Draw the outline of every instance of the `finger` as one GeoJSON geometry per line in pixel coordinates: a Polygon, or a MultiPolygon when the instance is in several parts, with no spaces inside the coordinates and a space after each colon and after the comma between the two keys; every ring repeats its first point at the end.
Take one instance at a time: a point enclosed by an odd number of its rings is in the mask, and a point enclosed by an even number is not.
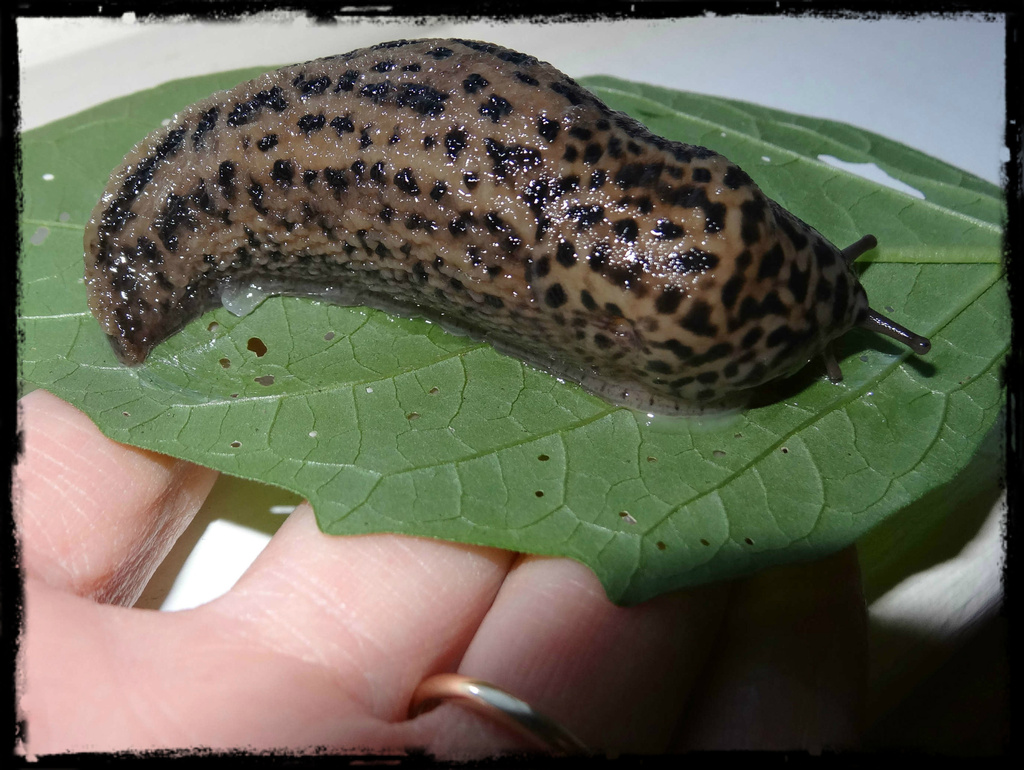
{"type": "Polygon", "coordinates": [[[851,547],[820,561],[773,568],[736,584],[715,658],[684,717],[677,749],[820,750],[827,747],[855,746],[867,677],[867,630],[865,609],[855,548],[851,547]]]}
{"type": "Polygon", "coordinates": [[[53,586],[104,602],[132,604],[164,556],[201,506],[218,473],[186,462],[118,443],[105,437],[84,413],[45,391],[37,390],[20,399],[24,448],[15,470],[15,512],[21,536],[22,565],[27,575],[37,577],[53,586]]]}
{"type": "Polygon", "coordinates": [[[238,638],[269,653],[315,667],[348,701],[336,707],[336,716],[346,715],[362,720],[357,731],[346,725],[320,738],[345,746],[403,747],[403,734],[392,730],[393,723],[404,722],[413,690],[427,674],[455,668],[491,605],[515,557],[511,552],[427,539],[392,535],[328,536],[319,531],[308,505],[302,505],[291,515],[233,590],[200,609],[237,629],[238,638]]]}
{"type": "MultiPolygon", "coordinates": [[[[693,683],[708,656],[717,630],[728,588],[716,585],[665,595],[631,608],[611,604],[593,571],[569,559],[525,557],[510,574],[459,666],[459,673],[486,680],[511,692],[560,724],[593,749],[614,752],[655,752],[664,750],[693,683]]],[[[445,705],[410,723],[432,752],[444,757],[463,758],[488,755],[497,747],[522,749],[529,745],[454,705],[445,705]]]]}
{"type": "Polygon", "coordinates": [[[27,754],[135,751],[158,749],[306,749],[318,746],[346,748],[335,741],[359,732],[362,713],[331,674],[313,661],[277,654],[246,633],[247,628],[215,621],[200,610],[164,613],[101,604],[57,590],[31,578],[26,581],[26,623],[21,647],[19,712],[24,722],[22,734],[27,754]]]}
{"type": "Polygon", "coordinates": [[[335,750],[400,750],[405,747],[392,725],[405,719],[411,692],[426,673],[455,666],[494,597],[513,557],[505,552],[422,539],[394,536],[330,537],[318,531],[310,509],[303,504],[290,516],[249,570],[230,592],[196,609],[172,613],[154,613],[96,604],[27,580],[27,612],[23,673],[26,684],[21,706],[27,717],[31,751],[108,750],[197,747],[305,750],[322,745],[335,750]]]}

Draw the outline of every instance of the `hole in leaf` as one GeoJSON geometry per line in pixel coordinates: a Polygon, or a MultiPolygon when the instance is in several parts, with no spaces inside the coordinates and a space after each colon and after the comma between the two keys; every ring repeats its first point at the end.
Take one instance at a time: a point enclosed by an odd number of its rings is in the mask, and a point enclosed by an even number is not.
{"type": "Polygon", "coordinates": [[[745,539],[744,537],[744,542],[748,545],[753,545],[754,543],[752,539],[748,537],[746,537],[745,539]]]}
{"type": "Polygon", "coordinates": [[[231,442],[230,446],[234,448],[237,448],[241,446],[241,443],[238,441],[235,441],[231,442]]]}
{"type": "Polygon", "coordinates": [[[539,490],[538,489],[535,493],[535,496],[539,498],[544,496],[544,492],[539,490]]]}
{"type": "Polygon", "coordinates": [[[49,234],[49,228],[43,226],[39,226],[30,238],[30,243],[33,245],[39,245],[44,242],[49,234]]]}
{"type": "Polygon", "coordinates": [[[701,537],[700,542],[703,546],[710,546],[710,542],[706,539],[701,537]]]}
{"type": "Polygon", "coordinates": [[[788,454],[789,450],[787,449],[789,448],[783,447],[781,449],[781,453],[788,454]]]}
{"type": "Polygon", "coordinates": [[[432,395],[439,393],[439,388],[435,387],[433,387],[427,392],[432,395]]]}
{"type": "Polygon", "coordinates": [[[309,438],[316,438],[318,434],[317,431],[313,430],[308,433],[309,438]]]}
{"type": "Polygon", "coordinates": [[[538,455],[538,460],[544,462],[542,461],[547,461],[550,459],[548,455],[544,454],[540,454],[542,455],[538,455]]]}
{"type": "Polygon", "coordinates": [[[275,379],[274,375],[266,375],[254,378],[257,383],[262,385],[267,386],[274,384],[275,379]]]}
{"type": "Polygon", "coordinates": [[[226,369],[230,368],[231,364],[230,360],[226,358],[220,358],[219,362],[222,368],[226,369]]]}
{"type": "Polygon", "coordinates": [[[912,196],[921,199],[925,199],[925,195],[920,191],[901,181],[891,176],[885,171],[878,167],[874,162],[868,163],[859,163],[843,161],[833,156],[823,154],[819,154],[818,159],[832,166],[912,196]]]}
{"type": "Polygon", "coordinates": [[[725,456],[727,452],[720,450],[713,450],[712,455],[716,458],[720,458],[725,456]]]}
{"type": "Polygon", "coordinates": [[[411,412],[406,415],[406,419],[411,421],[419,418],[420,414],[416,412],[411,412]]]}
{"type": "Polygon", "coordinates": [[[626,511],[620,511],[619,515],[621,519],[630,524],[636,524],[637,520],[630,514],[626,511]]]}
{"type": "Polygon", "coordinates": [[[129,412],[123,410],[122,415],[126,417],[130,417],[131,416],[129,412]]]}
{"type": "Polygon", "coordinates": [[[660,550],[666,550],[667,546],[666,545],[663,541],[657,541],[656,543],[656,547],[660,550]]]}
{"type": "Polygon", "coordinates": [[[219,331],[220,327],[220,323],[213,321],[208,325],[207,330],[210,332],[215,332],[219,331]]]}
{"type": "Polygon", "coordinates": [[[256,354],[257,357],[263,357],[267,352],[267,346],[262,340],[256,337],[251,337],[247,343],[247,349],[256,354]]]}
{"type": "Polygon", "coordinates": [[[657,458],[652,456],[648,456],[647,459],[647,461],[652,463],[657,461],[657,458]]]}
{"type": "Polygon", "coordinates": [[[332,331],[328,332],[324,335],[324,340],[327,341],[331,341],[335,337],[335,333],[332,331]]]}

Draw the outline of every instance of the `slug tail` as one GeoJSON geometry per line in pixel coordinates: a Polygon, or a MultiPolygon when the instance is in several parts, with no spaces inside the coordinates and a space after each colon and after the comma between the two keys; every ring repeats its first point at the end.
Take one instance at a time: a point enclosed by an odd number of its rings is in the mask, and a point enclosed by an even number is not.
{"type": "Polygon", "coordinates": [[[913,332],[898,324],[869,307],[866,317],[858,325],[864,328],[878,332],[904,344],[919,355],[927,353],[931,347],[930,340],[913,332]]]}

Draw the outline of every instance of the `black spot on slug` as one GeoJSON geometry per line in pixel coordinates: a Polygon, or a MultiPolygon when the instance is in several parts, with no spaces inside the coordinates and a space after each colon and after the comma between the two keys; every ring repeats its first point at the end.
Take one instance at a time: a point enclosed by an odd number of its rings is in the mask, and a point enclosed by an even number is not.
{"type": "Polygon", "coordinates": [[[659,240],[671,240],[681,238],[685,233],[685,229],[667,219],[660,219],[652,230],[652,234],[659,240]]]}
{"type": "Polygon", "coordinates": [[[593,206],[572,206],[567,212],[567,218],[571,220],[576,221],[578,225],[577,229],[581,231],[589,229],[604,219],[604,210],[602,206],[598,205],[593,206]]]}
{"type": "Polygon", "coordinates": [[[513,111],[513,107],[507,100],[500,96],[496,95],[492,95],[488,100],[480,105],[479,114],[490,118],[493,123],[499,123],[502,119],[513,111]]]}
{"type": "Polygon", "coordinates": [[[475,94],[490,84],[483,76],[476,73],[475,72],[461,82],[466,93],[475,94]]]}
{"type": "Polygon", "coordinates": [[[762,259],[758,269],[758,280],[763,280],[777,277],[785,260],[784,253],[780,245],[777,244],[766,252],[762,259]]]}
{"type": "Polygon", "coordinates": [[[733,275],[726,283],[723,287],[721,293],[721,301],[724,307],[731,309],[735,304],[739,294],[745,283],[745,278],[741,275],[733,275]]]}
{"type": "Polygon", "coordinates": [[[425,84],[417,84],[407,83],[402,85],[402,90],[396,98],[396,104],[401,107],[406,107],[423,116],[437,117],[443,114],[445,110],[445,101],[449,98],[448,94],[433,88],[425,84]]]}
{"type": "Polygon", "coordinates": [[[263,204],[263,198],[264,190],[262,185],[254,181],[249,187],[248,191],[253,208],[262,215],[266,215],[267,211],[263,204]]]}
{"type": "Polygon", "coordinates": [[[339,78],[334,92],[350,92],[353,90],[354,84],[360,77],[360,72],[353,70],[348,70],[339,78]]]}
{"type": "Polygon", "coordinates": [[[607,262],[610,249],[609,244],[603,243],[595,246],[588,256],[588,262],[592,270],[596,272],[601,271],[607,262]]]}
{"type": "Polygon", "coordinates": [[[325,115],[321,114],[314,115],[312,114],[306,114],[298,120],[297,124],[299,129],[306,134],[318,131],[323,128],[326,123],[325,115]]]}
{"type": "Polygon", "coordinates": [[[710,322],[711,308],[709,304],[702,300],[695,300],[690,303],[690,310],[679,322],[681,326],[696,335],[712,337],[718,333],[718,327],[710,322]]]}
{"type": "Polygon", "coordinates": [[[541,152],[536,148],[519,145],[511,145],[507,146],[492,138],[484,138],[484,144],[488,155],[494,163],[493,171],[496,177],[500,179],[529,169],[541,163],[541,152]]]}
{"type": "Polygon", "coordinates": [[[459,154],[467,145],[467,135],[465,131],[457,129],[448,132],[445,137],[446,154],[453,162],[457,159],[459,154]]]}
{"type": "Polygon", "coordinates": [[[228,200],[233,200],[234,194],[235,163],[231,161],[223,161],[220,165],[218,171],[218,181],[223,197],[228,200]]]}
{"type": "Polygon", "coordinates": [[[751,178],[743,171],[738,166],[730,165],[725,174],[723,180],[724,184],[731,189],[739,189],[739,188],[753,185],[751,178]]]}
{"type": "Polygon", "coordinates": [[[354,125],[349,116],[339,116],[334,118],[330,121],[330,125],[335,129],[339,137],[346,133],[350,133],[354,132],[354,125]]]}
{"type": "Polygon", "coordinates": [[[629,243],[634,243],[637,238],[639,230],[637,223],[633,218],[619,220],[615,222],[613,228],[617,236],[629,243]]]}
{"type": "Polygon", "coordinates": [[[787,284],[794,297],[794,301],[799,304],[803,303],[807,294],[810,270],[801,271],[795,263],[792,263],[787,284]]]}
{"type": "Polygon", "coordinates": [[[324,74],[311,80],[305,80],[301,74],[293,81],[293,85],[299,90],[300,98],[304,99],[316,95],[324,93],[331,84],[330,78],[324,74]]]}
{"type": "Polygon", "coordinates": [[[420,192],[419,187],[415,179],[412,169],[407,167],[395,174],[394,181],[397,187],[408,195],[414,196],[418,196],[420,192]]]}
{"type": "Polygon", "coordinates": [[[369,83],[360,89],[359,95],[369,99],[376,104],[382,104],[386,102],[390,94],[394,91],[394,86],[387,80],[377,83],[369,83]]]}
{"type": "Polygon", "coordinates": [[[538,132],[549,143],[554,141],[558,134],[561,126],[557,120],[553,120],[541,115],[537,120],[538,132]]]}
{"type": "Polygon", "coordinates": [[[549,287],[545,295],[545,301],[548,306],[555,308],[562,306],[567,300],[566,293],[561,284],[555,283],[549,287]]]}
{"type": "Polygon", "coordinates": [[[669,287],[664,289],[656,301],[655,306],[656,311],[661,314],[672,314],[677,310],[681,302],[683,296],[681,291],[677,288],[673,287],[669,287]]]}
{"type": "Polygon", "coordinates": [[[205,135],[214,129],[220,111],[217,107],[213,107],[204,113],[199,120],[195,131],[192,136],[193,148],[198,151],[205,146],[205,135]]]}
{"type": "Polygon", "coordinates": [[[718,265],[719,259],[715,255],[696,248],[692,248],[681,254],[671,254],[667,261],[668,265],[677,272],[685,274],[711,271],[718,265]]]}
{"type": "Polygon", "coordinates": [[[337,191],[343,191],[347,189],[349,185],[345,170],[338,170],[328,167],[323,170],[325,180],[331,188],[337,191]]]}
{"type": "Polygon", "coordinates": [[[578,258],[573,244],[569,241],[561,241],[557,247],[556,260],[562,265],[566,267],[573,267],[576,263],[578,258]]]}
{"type": "Polygon", "coordinates": [[[710,170],[703,167],[694,167],[692,170],[691,177],[694,182],[703,183],[707,183],[711,181],[712,177],[710,170]]]}
{"type": "Polygon", "coordinates": [[[288,188],[292,186],[295,171],[293,162],[286,160],[280,159],[275,162],[271,172],[271,177],[281,188],[288,188]]]}

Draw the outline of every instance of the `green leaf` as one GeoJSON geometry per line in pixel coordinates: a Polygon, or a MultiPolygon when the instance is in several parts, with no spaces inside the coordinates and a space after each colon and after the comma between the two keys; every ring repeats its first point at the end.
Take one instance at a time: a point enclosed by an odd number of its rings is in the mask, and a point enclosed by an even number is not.
{"type": "Polygon", "coordinates": [[[120,367],[86,306],[82,275],[82,230],[110,172],[136,141],[188,103],[257,74],[252,70],[179,81],[105,104],[23,135],[24,202],[20,266],[21,374],[25,388],[43,387],[84,409],[112,439],[183,458],[308,496],[326,533],[403,532],[578,559],[594,569],[613,601],[632,603],[676,588],[740,575],[773,564],[819,556],[848,545],[902,507],[950,482],[971,458],[1005,400],[998,373],[1009,344],[1009,314],[1001,255],[1002,197],[996,187],[906,147],[859,129],[746,104],[596,76],[585,82],[614,109],[626,110],[666,137],[713,147],[741,165],[767,193],[842,247],[871,231],[882,245],[860,268],[872,305],[932,339],[933,351],[921,360],[879,336],[856,330],[844,338],[843,384],[830,385],[815,364],[779,388],[774,404],[719,419],[654,418],[613,406],[465,337],[454,336],[425,321],[292,298],[271,298],[245,318],[214,310],[156,349],[144,367],[120,367]],[[926,195],[923,201],[830,166],[821,156],[873,164],[926,195]],[[265,356],[249,350],[252,337],[266,345],[265,356]]]}

